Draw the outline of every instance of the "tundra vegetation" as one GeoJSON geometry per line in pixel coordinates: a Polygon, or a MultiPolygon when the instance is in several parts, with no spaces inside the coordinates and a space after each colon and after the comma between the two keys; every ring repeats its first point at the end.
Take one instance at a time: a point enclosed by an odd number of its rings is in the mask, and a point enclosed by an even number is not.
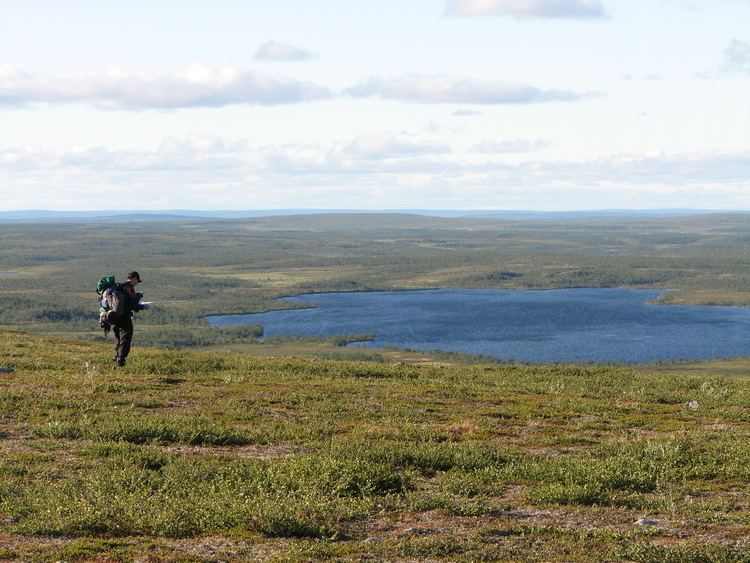
{"type": "Polygon", "coordinates": [[[740,215],[565,223],[347,215],[236,220],[124,221],[69,223],[10,223],[0,225],[0,359],[0,385],[0,560],[359,560],[514,560],[750,561],[750,378],[750,361],[742,359],[648,366],[511,364],[452,354],[432,355],[400,350],[351,350],[340,345],[368,335],[346,335],[326,340],[301,338],[258,340],[260,326],[215,330],[202,319],[209,314],[243,313],[295,306],[274,298],[303,292],[444,287],[540,288],[610,286],[671,289],[666,302],[747,305],[750,301],[750,224],[740,215]],[[104,274],[122,275],[134,267],[144,274],[146,297],[159,305],[137,318],[136,348],[124,370],[111,367],[111,347],[96,328],[95,282],[104,274]]]}
{"type": "Polygon", "coordinates": [[[626,287],[675,290],[662,298],[667,303],[750,305],[750,222],[748,216],[724,214],[670,218],[545,221],[440,218],[402,215],[342,215],[276,217],[236,220],[194,219],[151,221],[131,217],[79,222],[0,222],[0,328],[94,339],[102,338],[95,321],[96,299],[93,289],[102,274],[122,276],[133,268],[141,272],[146,282],[140,288],[159,306],[137,317],[136,344],[175,348],[210,347],[265,354],[271,350],[281,355],[300,348],[306,354],[344,358],[390,359],[392,355],[345,349],[331,341],[317,346],[310,341],[258,343],[261,327],[211,328],[204,319],[205,315],[259,312],[302,305],[275,300],[279,296],[321,291],[404,289],[439,287],[504,288],[626,287]]]}
{"type": "Polygon", "coordinates": [[[108,345],[4,331],[0,335],[0,363],[15,370],[0,375],[0,559],[34,560],[211,560],[253,559],[296,560],[381,558],[385,559],[520,560],[747,561],[750,556],[750,431],[748,362],[742,360],[687,366],[626,367],[602,365],[417,365],[293,358],[260,358],[244,354],[139,349],[123,371],[111,367],[108,345]]]}

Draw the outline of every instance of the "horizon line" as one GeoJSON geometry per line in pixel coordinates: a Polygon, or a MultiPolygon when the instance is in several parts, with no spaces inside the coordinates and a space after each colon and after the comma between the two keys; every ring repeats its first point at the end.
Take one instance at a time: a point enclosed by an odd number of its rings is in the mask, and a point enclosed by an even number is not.
{"type": "Polygon", "coordinates": [[[623,207],[599,208],[544,209],[522,208],[490,208],[486,209],[476,208],[376,208],[372,209],[360,208],[295,208],[270,207],[257,209],[195,208],[135,209],[120,210],[116,209],[80,209],[28,208],[0,210],[0,214],[21,213],[108,213],[121,214],[144,213],[152,214],[163,213],[250,213],[273,212],[306,212],[351,213],[391,213],[414,212],[461,212],[484,213],[574,213],[619,212],[703,212],[715,213],[736,212],[750,212],[750,208],[687,208],[669,207],[627,208],[623,207]]]}

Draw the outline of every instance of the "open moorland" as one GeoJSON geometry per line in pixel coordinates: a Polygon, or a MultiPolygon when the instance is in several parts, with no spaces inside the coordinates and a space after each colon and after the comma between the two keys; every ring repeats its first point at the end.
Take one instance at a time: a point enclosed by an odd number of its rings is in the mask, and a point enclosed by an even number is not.
{"type": "Polygon", "coordinates": [[[3,331],[0,335],[0,364],[14,370],[0,375],[0,559],[31,561],[121,560],[206,561],[249,560],[338,560],[743,561],[750,559],[750,412],[750,364],[744,361],[714,362],[703,372],[698,364],[633,369],[613,366],[416,365],[286,358],[258,358],[243,354],[137,349],[125,370],[112,369],[108,345],[3,331]]]}
{"type": "Polygon", "coordinates": [[[202,219],[156,221],[133,217],[85,222],[0,223],[0,440],[0,559],[32,561],[119,560],[507,560],[750,561],[750,413],[750,361],[742,359],[642,366],[509,364],[451,354],[426,354],[401,350],[358,350],[341,346],[356,336],[259,340],[263,327],[211,328],[205,315],[254,312],[292,306],[276,297],[307,292],[444,287],[520,288],[619,287],[670,289],[663,302],[750,305],[750,226],[745,216],[523,222],[492,219],[455,219],[391,215],[335,215],[228,220],[202,219]],[[136,346],[126,369],[116,370],[96,320],[95,283],[102,275],[139,269],[147,299],[158,305],[137,317],[136,346]]]}
{"type": "Polygon", "coordinates": [[[256,342],[262,330],[256,326],[218,330],[209,326],[203,318],[209,314],[249,313],[294,306],[275,298],[308,292],[446,287],[495,288],[633,287],[675,290],[662,298],[669,303],[750,305],[750,222],[747,215],[718,214],[705,216],[553,221],[520,221],[493,219],[446,218],[390,214],[342,214],[232,219],[155,220],[135,216],[73,222],[0,222],[0,328],[91,339],[102,339],[95,320],[97,307],[94,286],[100,277],[114,273],[121,279],[131,268],[142,272],[146,299],[156,301],[157,307],[137,317],[136,344],[166,347],[203,347],[238,350],[260,355],[293,353],[343,359],[418,360],[424,355],[354,350],[341,347],[346,338],[334,342],[288,341],[256,342]]]}

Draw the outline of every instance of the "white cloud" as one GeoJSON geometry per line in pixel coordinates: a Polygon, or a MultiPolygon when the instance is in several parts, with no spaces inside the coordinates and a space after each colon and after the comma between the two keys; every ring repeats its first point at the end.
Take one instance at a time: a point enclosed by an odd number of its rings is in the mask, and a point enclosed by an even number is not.
{"type": "Polygon", "coordinates": [[[263,60],[282,61],[297,61],[309,59],[317,57],[315,53],[306,50],[286,43],[274,41],[268,41],[261,45],[255,55],[255,59],[263,60]]]}
{"type": "Polygon", "coordinates": [[[463,109],[461,110],[457,110],[452,113],[453,116],[462,117],[477,116],[482,114],[483,113],[478,111],[472,110],[463,109]]]}
{"type": "Polygon", "coordinates": [[[500,15],[521,18],[568,18],[583,19],[602,18],[606,17],[606,13],[600,0],[448,0],[446,8],[446,14],[452,16],[468,17],[500,15]]]}
{"type": "Polygon", "coordinates": [[[517,153],[523,153],[536,151],[545,148],[549,146],[549,142],[541,139],[533,140],[532,141],[520,139],[500,141],[485,140],[478,143],[472,147],[471,152],[486,154],[517,153]]]}
{"type": "Polygon", "coordinates": [[[622,155],[591,161],[551,161],[532,156],[466,152],[386,133],[367,133],[351,140],[321,145],[290,145],[252,146],[244,142],[229,142],[203,135],[192,135],[184,139],[166,139],[158,149],[109,150],[99,147],[53,151],[25,148],[0,150],[0,191],[5,209],[40,208],[102,209],[108,206],[109,194],[121,194],[123,189],[144,208],[285,208],[316,207],[339,208],[526,208],[531,209],[576,208],[689,207],[750,209],[750,153],[721,153],[622,155]]]}
{"type": "Polygon", "coordinates": [[[368,159],[400,158],[408,156],[442,153],[449,152],[448,146],[425,142],[421,143],[403,140],[388,132],[379,132],[377,133],[365,133],[358,136],[349,143],[337,149],[338,154],[350,157],[368,159]]]}
{"type": "Polygon", "coordinates": [[[103,109],[133,110],[150,109],[172,109],[192,107],[219,107],[236,104],[258,104],[263,105],[284,104],[329,98],[332,94],[325,88],[310,82],[295,80],[281,76],[230,67],[216,68],[195,64],[178,74],[154,74],[115,69],[100,73],[84,73],[38,76],[27,74],[10,65],[0,65],[0,105],[23,105],[31,103],[87,103],[103,109]]]}
{"type": "MultiPolygon", "coordinates": [[[[120,110],[171,109],[198,107],[219,107],[241,104],[270,105],[295,103],[333,98],[334,94],[327,88],[308,81],[301,81],[277,75],[231,67],[212,67],[196,64],[177,74],[156,74],[112,68],[104,72],[51,75],[30,75],[10,65],[0,65],[0,106],[21,106],[37,103],[61,104],[68,103],[90,104],[100,109],[120,110]]],[[[576,100],[597,94],[550,89],[546,90],[519,83],[430,75],[410,74],[391,78],[371,78],[345,90],[344,94],[355,97],[378,97],[418,103],[510,104],[518,104],[576,100]]],[[[476,115],[469,110],[458,110],[455,115],[476,115]]]]}
{"type": "Polygon", "coordinates": [[[750,43],[736,39],[732,39],[725,51],[725,57],[724,70],[750,73],[750,43]]]}
{"type": "Polygon", "coordinates": [[[345,93],[355,97],[377,96],[381,98],[420,103],[502,104],[519,104],[555,101],[569,101],[591,96],[591,93],[578,93],[560,90],[545,90],[519,83],[495,81],[488,81],[470,78],[453,78],[442,75],[409,74],[390,78],[374,77],[346,90],[345,93]]]}

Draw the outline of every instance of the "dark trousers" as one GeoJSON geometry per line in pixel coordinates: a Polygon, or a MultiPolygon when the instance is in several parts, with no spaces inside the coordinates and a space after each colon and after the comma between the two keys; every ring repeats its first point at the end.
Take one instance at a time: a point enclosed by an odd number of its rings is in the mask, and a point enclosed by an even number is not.
{"type": "Polygon", "coordinates": [[[130,351],[134,328],[132,320],[129,316],[123,316],[113,324],[113,330],[115,338],[115,351],[116,357],[122,360],[126,359],[130,351]]]}

